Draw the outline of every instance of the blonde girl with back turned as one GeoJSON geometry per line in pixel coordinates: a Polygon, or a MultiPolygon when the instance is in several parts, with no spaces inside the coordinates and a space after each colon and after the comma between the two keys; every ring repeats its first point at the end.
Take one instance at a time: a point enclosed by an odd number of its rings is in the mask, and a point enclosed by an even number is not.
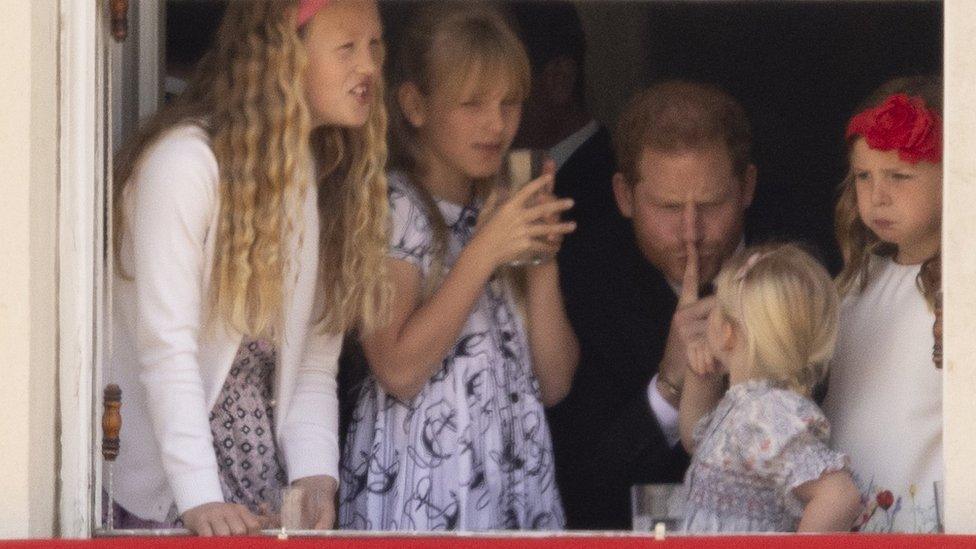
{"type": "Polygon", "coordinates": [[[846,263],[837,280],[843,296],[838,343],[824,409],[833,426],[832,447],[848,454],[866,507],[857,524],[858,530],[877,532],[933,532],[941,529],[937,488],[944,475],[942,456],[942,373],[932,361],[934,306],[939,291],[942,193],[942,85],[937,77],[910,77],[891,80],[872,93],[849,122],[845,136],[851,169],[843,182],[836,210],[837,237],[846,263]]]}
{"type": "Polygon", "coordinates": [[[685,480],[688,496],[684,527],[687,532],[848,531],[860,509],[858,493],[846,468],[846,457],[828,448],[829,423],[810,397],[811,388],[824,377],[836,338],[838,295],[826,270],[801,249],[789,244],[748,249],[726,263],[715,280],[716,303],[709,316],[703,345],[690,352],[690,367],[679,409],[681,440],[693,456],[685,480]]]}
{"type": "Polygon", "coordinates": [[[156,115],[116,157],[114,347],[107,379],[118,381],[125,396],[125,423],[115,474],[115,527],[170,527],[181,523],[200,535],[250,534],[270,522],[288,482],[304,487],[301,518],[305,527],[331,528],[338,471],[336,364],[342,330],[357,325],[367,330],[382,322],[389,292],[383,262],[386,235],[385,126],[380,70],[383,54],[376,2],[305,0],[271,2],[230,2],[215,40],[190,87],[175,103],[156,115]]]}
{"type": "Polygon", "coordinates": [[[569,390],[579,349],[563,309],[554,260],[526,269],[523,320],[509,278],[500,274],[504,264],[533,252],[554,256],[561,236],[575,227],[556,219],[572,202],[551,196],[552,171],[493,206],[484,207],[519,123],[521,104],[529,89],[529,62],[520,43],[500,15],[480,4],[444,3],[423,5],[408,24],[393,65],[391,121],[398,170],[390,173],[390,199],[393,223],[388,264],[395,284],[392,322],[362,340],[371,371],[354,410],[343,462],[339,522],[343,528],[386,530],[560,529],[564,520],[554,476],[552,449],[542,406],[557,403],[569,390]]]}

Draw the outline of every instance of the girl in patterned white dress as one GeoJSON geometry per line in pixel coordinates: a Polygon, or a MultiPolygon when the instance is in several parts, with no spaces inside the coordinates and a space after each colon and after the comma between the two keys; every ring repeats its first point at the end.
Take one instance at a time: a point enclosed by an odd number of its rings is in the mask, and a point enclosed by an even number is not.
{"type": "Polygon", "coordinates": [[[117,156],[115,206],[114,346],[107,378],[121,385],[125,401],[120,454],[115,465],[113,518],[119,528],[185,526],[199,535],[252,534],[275,513],[287,482],[302,486],[302,522],[305,527],[330,528],[334,525],[338,469],[336,370],[342,331],[349,325],[377,323],[390,299],[383,299],[386,219],[385,120],[381,89],[382,33],[375,1],[292,0],[280,2],[229,2],[213,45],[189,88],[171,105],[156,115],[117,156]]]}
{"type": "Polygon", "coordinates": [[[575,226],[557,218],[572,202],[551,196],[551,172],[488,207],[483,199],[493,187],[520,120],[521,104],[529,89],[529,64],[523,47],[501,17],[487,8],[449,2],[420,8],[399,42],[392,87],[395,102],[390,108],[398,170],[390,175],[392,230],[388,262],[395,288],[392,323],[361,338],[370,369],[352,418],[341,470],[339,524],[344,528],[371,530],[425,530],[558,529],[565,523],[554,476],[552,449],[543,407],[557,402],[568,392],[578,357],[578,346],[564,311],[554,257],[562,236],[575,226]],[[543,254],[545,262],[523,269],[524,300],[518,304],[511,278],[503,275],[504,265],[529,254],[543,254]]]}
{"type": "Polygon", "coordinates": [[[821,411],[809,397],[812,387],[823,378],[837,335],[838,295],[827,272],[810,256],[792,244],[748,249],[730,260],[715,279],[716,302],[699,345],[690,345],[690,366],[679,410],[682,441],[693,457],[684,481],[688,496],[684,525],[687,532],[834,531],[849,530],[860,508],[858,493],[846,468],[846,457],[828,448],[829,425],[821,411]]]}
{"type": "Polygon", "coordinates": [[[944,476],[943,462],[942,413],[943,375],[933,358],[936,297],[939,293],[942,193],[942,86],[939,78],[920,76],[891,80],[874,92],[851,119],[846,132],[850,166],[836,210],[837,236],[846,263],[837,280],[843,295],[837,351],[833,362],[824,410],[833,425],[832,446],[848,455],[866,507],[855,527],[864,532],[938,532],[941,528],[939,486],[944,476]]]}

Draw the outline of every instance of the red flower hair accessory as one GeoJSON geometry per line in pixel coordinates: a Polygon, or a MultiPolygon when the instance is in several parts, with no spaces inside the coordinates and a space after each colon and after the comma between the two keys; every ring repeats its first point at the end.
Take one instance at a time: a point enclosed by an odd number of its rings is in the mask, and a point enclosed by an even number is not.
{"type": "Polygon", "coordinates": [[[879,106],[867,109],[856,115],[849,122],[846,132],[847,140],[856,135],[861,135],[872,149],[883,151],[897,150],[901,160],[914,164],[920,161],[939,163],[942,159],[942,119],[937,113],[926,107],[924,100],[919,97],[911,97],[903,93],[890,96],[879,106]]]}
{"type": "Polygon", "coordinates": [[[301,27],[305,24],[322,8],[328,4],[329,0],[300,0],[299,5],[297,19],[297,27],[301,27]]]}

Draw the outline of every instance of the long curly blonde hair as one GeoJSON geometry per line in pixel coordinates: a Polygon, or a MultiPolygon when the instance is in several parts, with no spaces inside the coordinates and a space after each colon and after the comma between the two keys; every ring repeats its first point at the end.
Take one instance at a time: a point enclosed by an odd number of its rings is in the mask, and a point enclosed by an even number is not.
{"type": "MultiPolygon", "coordinates": [[[[854,291],[863,291],[871,280],[872,256],[893,257],[897,254],[897,246],[880,240],[862,221],[859,213],[853,173],[849,170],[839,189],[839,197],[835,210],[835,233],[844,261],[844,267],[836,279],[841,295],[854,291]]],[[[858,108],[856,113],[879,105],[892,95],[900,93],[920,97],[925,101],[927,107],[942,115],[942,84],[940,78],[927,76],[895,78],[876,89],[858,108]]],[[[941,251],[922,263],[917,279],[917,284],[930,308],[934,309],[936,297],[941,287],[941,251]]],[[[858,136],[846,140],[849,154],[858,136]]]]}
{"type": "Polygon", "coordinates": [[[188,89],[174,103],[155,115],[115,157],[113,219],[117,269],[121,269],[118,252],[128,224],[123,209],[123,194],[144,151],[171,127],[192,122],[207,130],[219,170],[219,205],[210,313],[244,334],[270,336],[281,322],[284,281],[288,271],[287,241],[305,239],[299,211],[314,173],[319,190],[320,236],[320,282],[324,329],[340,332],[358,325],[367,331],[386,320],[390,291],[384,260],[387,235],[385,112],[382,89],[377,92],[367,124],[362,128],[313,127],[304,89],[306,57],[301,31],[296,28],[297,0],[262,2],[230,2],[210,51],[200,63],[188,89]]]}

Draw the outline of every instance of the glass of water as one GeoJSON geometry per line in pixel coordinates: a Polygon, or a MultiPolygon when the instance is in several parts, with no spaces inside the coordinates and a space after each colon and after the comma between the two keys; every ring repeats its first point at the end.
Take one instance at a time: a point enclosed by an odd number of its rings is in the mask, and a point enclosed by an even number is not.
{"type": "MultiPolygon", "coordinates": [[[[528,183],[542,175],[545,162],[549,157],[548,152],[543,149],[526,149],[512,149],[509,153],[507,159],[507,172],[505,180],[507,184],[507,196],[512,196],[528,183]]],[[[521,257],[507,264],[513,267],[525,265],[537,265],[549,258],[536,254],[532,254],[526,257],[521,257]]]]}
{"type": "Polygon", "coordinates": [[[943,480],[933,481],[933,495],[936,513],[936,519],[937,523],[936,528],[939,533],[945,533],[945,525],[944,508],[945,504],[944,499],[944,484],[943,480]]]}
{"type": "Polygon", "coordinates": [[[653,532],[658,523],[663,523],[667,532],[680,531],[684,516],[685,497],[682,483],[668,483],[666,484],[653,484],[635,485],[631,487],[632,530],[640,532],[653,532]]]}

